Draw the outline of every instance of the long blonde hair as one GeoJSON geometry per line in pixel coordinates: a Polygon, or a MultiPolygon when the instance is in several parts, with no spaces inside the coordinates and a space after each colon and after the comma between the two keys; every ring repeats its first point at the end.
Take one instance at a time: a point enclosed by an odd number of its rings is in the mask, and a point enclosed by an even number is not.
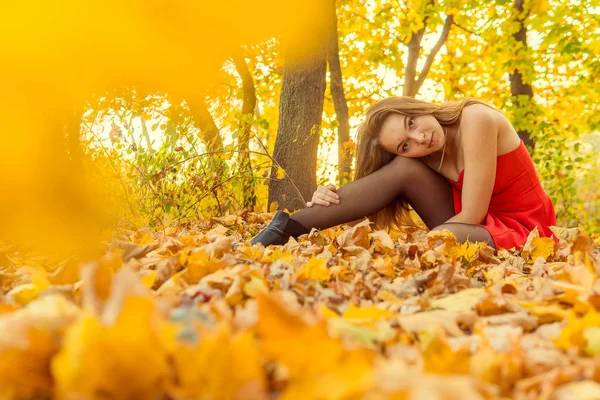
{"type": "MultiPolygon", "coordinates": [[[[472,98],[466,98],[459,102],[451,102],[440,104],[435,104],[404,96],[385,98],[371,106],[367,111],[364,122],[358,127],[357,148],[357,160],[355,172],[355,180],[370,174],[392,161],[397,156],[385,150],[380,145],[379,136],[382,125],[389,115],[396,114],[412,117],[417,117],[425,115],[432,115],[443,126],[448,126],[458,122],[465,107],[474,104],[488,105],[472,98]]],[[[402,226],[416,225],[410,216],[409,203],[404,199],[399,198],[368,219],[374,222],[377,229],[398,229],[402,226]]]]}

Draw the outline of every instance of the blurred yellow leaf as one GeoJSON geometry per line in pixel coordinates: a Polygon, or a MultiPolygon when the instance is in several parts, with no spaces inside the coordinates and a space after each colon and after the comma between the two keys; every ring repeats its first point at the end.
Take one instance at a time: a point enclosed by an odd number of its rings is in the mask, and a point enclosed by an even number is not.
{"type": "Polygon", "coordinates": [[[68,398],[75,393],[87,398],[93,398],[100,392],[113,399],[154,399],[166,391],[170,375],[167,354],[167,349],[173,345],[166,342],[166,338],[161,331],[161,324],[167,323],[160,320],[151,298],[131,297],[125,299],[114,325],[105,326],[91,313],[87,312],[67,330],[61,351],[52,361],[51,369],[56,382],[58,398],[68,398]]]}
{"type": "MultiPolygon", "coordinates": [[[[555,339],[555,346],[564,350],[568,350],[572,347],[576,347],[580,349],[583,349],[586,343],[585,342],[584,330],[587,328],[600,326],[600,314],[593,309],[592,309],[582,317],[577,317],[574,312],[570,312],[568,318],[568,322],[562,329],[559,337],[555,339]]],[[[589,333],[592,335],[592,339],[596,339],[593,336],[594,332],[589,333]]]]}
{"type": "Polygon", "coordinates": [[[449,345],[441,333],[434,333],[425,342],[422,347],[422,354],[424,362],[424,370],[429,373],[450,374],[461,374],[468,373],[470,366],[470,352],[467,348],[462,347],[457,350],[453,350],[449,345]]]}
{"type": "Polygon", "coordinates": [[[373,320],[385,319],[389,319],[394,318],[395,314],[387,310],[379,308],[375,306],[363,307],[357,307],[352,303],[346,310],[343,315],[343,319],[364,320],[365,322],[369,322],[373,320]]]}
{"type": "Polygon", "coordinates": [[[192,345],[182,343],[177,345],[173,358],[177,379],[171,390],[178,398],[202,398],[252,400],[267,399],[265,378],[262,369],[262,361],[252,333],[248,332],[242,332],[236,335],[232,334],[227,326],[222,324],[214,331],[201,334],[201,338],[198,344],[192,345]]]}
{"type": "Polygon", "coordinates": [[[286,400],[311,398],[342,399],[360,396],[373,382],[370,353],[360,350],[346,351],[340,342],[328,336],[324,322],[312,325],[302,320],[300,316],[288,312],[282,302],[270,296],[262,296],[258,298],[259,316],[257,330],[261,340],[261,349],[265,357],[284,364],[289,373],[289,384],[281,397],[286,400]],[[316,363],[315,355],[319,355],[316,363]],[[311,348],[310,352],[305,350],[311,348]]]}
{"type": "Polygon", "coordinates": [[[451,311],[465,311],[474,309],[477,303],[486,296],[485,290],[480,288],[469,288],[456,293],[433,300],[431,303],[433,307],[440,308],[451,311]]]}
{"type": "Polygon", "coordinates": [[[211,257],[203,250],[199,250],[189,253],[182,253],[180,260],[182,264],[187,266],[182,275],[184,280],[189,283],[196,283],[205,276],[218,270],[227,265],[222,261],[217,260],[211,257]]]}
{"type": "Polygon", "coordinates": [[[325,281],[329,280],[330,276],[330,270],[326,267],[327,259],[321,258],[318,259],[313,256],[305,265],[296,271],[296,277],[298,281],[311,280],[316,280],[325,281]]]}
{"type": "Polygon", "coordinates": [[[7,298],[12,300],[20,305],[24,305],[30,302],[34,299],[38,297],[40,293],[50,287],[50,283],[46,271],[40,268],[34,267],[24,267],[19,270],[22,273],[28,274],[31,282],[22,284],[12,289],[6,294],[7,298]]]}
{"type": "Polygon", "coordinates": [[[59,343],[64,331],[79,315],[79,308],[60,295],[48,295],[34,300],[24,307],[12,312],[0,315],[0,381],[0,399],[34,399],[43,398],[51,395],[52,387],[52,377],[50,373],[49,364],[51,359],[59,349],[59,343]]]}

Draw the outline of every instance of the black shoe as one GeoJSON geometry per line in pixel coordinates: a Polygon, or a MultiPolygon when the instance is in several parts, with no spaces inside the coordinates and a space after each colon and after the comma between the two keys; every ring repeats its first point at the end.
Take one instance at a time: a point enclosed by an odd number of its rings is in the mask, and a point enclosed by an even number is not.
{"type": "Polygon", "coordinates": [[[265,247],[272,244],[277,245],[282,245],[287,243],[290,237],[296,238],[301,235],[309,232],[303,225],[296,221],[291,219],[289,215],[282,211],[277,211],[270,223],[256,236],[251,241],[252,245],[259,243],[262,243],[265,247]]]}

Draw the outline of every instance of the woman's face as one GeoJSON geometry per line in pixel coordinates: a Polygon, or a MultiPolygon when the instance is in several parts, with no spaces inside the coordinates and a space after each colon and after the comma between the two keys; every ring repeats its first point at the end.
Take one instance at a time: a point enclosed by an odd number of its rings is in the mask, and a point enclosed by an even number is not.
{"type": "Polygon", "coordinates": [[[412,158],[417,158],[426,156],[442,149],[446,139],[442,127],[434,117],[430,115],[415,117],[406,116],[398,114],[392,114],[387,117],[382,126],[379,138],[381,146],[388,152],[402,156],[412,158]]]}

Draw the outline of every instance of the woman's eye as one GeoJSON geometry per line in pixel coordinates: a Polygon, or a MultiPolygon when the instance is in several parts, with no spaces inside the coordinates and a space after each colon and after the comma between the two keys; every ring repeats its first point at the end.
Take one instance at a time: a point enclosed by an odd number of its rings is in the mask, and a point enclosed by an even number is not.
{"type": "Polygon", "coordinates": [[[408,144],[408,141],[407,141],[405,142],[404,143],[402,147],[402,150],[405,151],[407,150],[409,142],[408,144]]]}
{"type": "Polygon", "coordinates": [[[410,117],[408,123],[409,127],[411,127],[412,128],[414,124],[414,118],[412,117],[410,117]]]}

